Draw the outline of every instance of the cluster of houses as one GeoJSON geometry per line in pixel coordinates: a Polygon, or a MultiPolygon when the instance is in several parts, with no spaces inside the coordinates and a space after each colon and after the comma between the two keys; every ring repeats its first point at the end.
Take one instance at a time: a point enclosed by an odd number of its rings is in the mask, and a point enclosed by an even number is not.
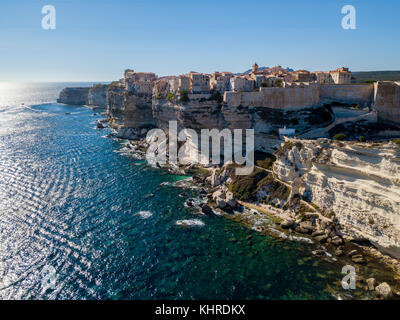
{"type": "Polygon", "coordinates": [[[341,67],[336,70],[325,72],[321,71],[311,72],[304,70],[290,71],[279,66],[271,68],[260,69],[256,62],[252,67],[251,72],[244,74],[236,75],[231,72],[215,72],[212,74],[193,72],[178,76],[169,76],[158,78],[157,74],[145,72],[136,72],[130,69],[125,70],[124,78],[120,80],[122,84],[128,91],[134,91],[140,94],[150,94],[154,93],[154,86],[175,94],[184,90],[190,94],[208,94],[212,92],[218,92],[222,94],[226,91],[245,92],[250,92],[256,90],[260,87],[290,87],[300,83],[339,84],[351,83],[352,76],[348,68],[341,67]]]}

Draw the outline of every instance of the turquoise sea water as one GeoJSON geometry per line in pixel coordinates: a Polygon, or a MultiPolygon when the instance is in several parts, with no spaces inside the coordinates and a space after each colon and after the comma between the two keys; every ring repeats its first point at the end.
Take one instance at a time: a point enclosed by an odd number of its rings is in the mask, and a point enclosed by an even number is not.
{"type": "MultiPolygon", "coordinates": [[[[0,106],[0,298],[5,299],[246,299],[328,299],[332,297],[326,288],[342,278],[340,265],[336,267],[312,257],[311,248],[306,244],[263,236],[238,223],[216,216],[195,216],[184,207],[183,190],[170,185],[159,185],[164,182],[173,182],[182,178],[148,167],[145,163],[116,152],[121,148],[121,142],[103,137],[107,132],[95,129],[95,122],[100,116],[93,116],[93,111],[82,107],[68,106],[51,103],[32,106],[0,106]],[[56,280],[51,288],[43,290],[44,270],[50,266],[56,271],[56,280]],[[174,225],[179,219],[199,219],[205,224],[201,227],[183,228],[174,225]],[[141,211],[147,211],[152,214],[137,215],[141,211]]],[[[196,191],[184,190],[188,195],[196,197],[196,191]]]]}

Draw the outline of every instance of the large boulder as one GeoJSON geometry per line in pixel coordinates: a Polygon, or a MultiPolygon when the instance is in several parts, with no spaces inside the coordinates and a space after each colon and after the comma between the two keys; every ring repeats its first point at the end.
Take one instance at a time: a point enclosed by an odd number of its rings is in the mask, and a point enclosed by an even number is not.
{"type": "Polygon", "coordinates": [[[370,278],[366,280],[368,287],[369,291],[373,291],[375,290],[376,280],[375,278],[370,278]]]}
{"type": "Polygon", "coordinates": [[[223,209],[224,209],[228,206],[227,205],[226,201],[220,198],[217,198],[216,201],[218,208],[223,209]]]}
{"type": "Polygon", "coordinates": [[[296,222],[292,219],[288,219],[284,220],[281,224],[281,227],[284,229],[289,229],[293,227],[295,223],[296,222]]]}
{"type": "Polygon", "coordinates": [[[309,221],[305,221],[300,223],[296,230],[297,231],[300,233],[307,234],[311,234],[315,231],[315,227],[313,227],[312,223],[309,221]]]}
{"type": "Polygon", "coordinates": [[[210,206],[206,204],[203,204],[200,206],[203,213],[207,215],[211,214],[213,212],[210,206]]]}
{"type": "Polygon", "coordinates": [[[386,299],[391,297],[392,295],[392,291],[390,285],[385,282],[375,288],[376,293],[380,296],[386,299]]]}
{"type": "Polygon", "coordinates": [[[344,256],[344,252],[342,248],[337,248],[335,251],[335,256],[339,257],[344,256]]]}
{"type": "Polygon", "coordinates": [[[315,239],[321,243],[323,243],[327,242],[328,236],[324,235],[319,235],[321,236],[316,236],[315,239]]]}
{"type": "Polygon", "coordinates": [[[366,261],[362,255],[358,254],[352,256],[352,260],[354,263],[361,264],[365,264],[366,262],[366,261]]]}
{"type": "Polygon", "coordinates": [[[219,186],[221,184],[221,180],[218,174],[218,169],[213,169],[210,179],[211,186],[214,187],[219,186]]]}
{"type": "Polygon", "coordinates": [[[334,238],[333,236],[331,243],[336,246],[339,246],[343,244],[343,239],[341,237],[337,236],[335,236],[334,238]]]}
{"type": "Polygon", "coordinates": [[[220,209],[225,209],[234,208],[236,205],[237,204],[235,199],[233,193],[228,191],[228,192],[225,193],[223,190],[218,190],[213,193],[212,198],[220,209]]]}
{"type": "Polygon", "coordinates": [[[234,194],[232,192],[228,191],[225,196],[225,200],[228,205],[232,208],[235,208],[237,203],[235,197],[234,199],[234,194]]]}

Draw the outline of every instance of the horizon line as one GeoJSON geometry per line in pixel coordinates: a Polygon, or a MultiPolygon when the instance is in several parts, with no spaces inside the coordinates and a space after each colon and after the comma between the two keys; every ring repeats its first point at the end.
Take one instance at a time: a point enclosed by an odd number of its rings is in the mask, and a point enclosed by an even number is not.
{"type": "MultiPolygon", "coordinates": [[[[0,83],[80,83],[78,82],[85,83],[92,83],[96,82],[101,83],[110,83],[114,81],[118,81],[120,79],[116,79],[112,80],[45,80],[35,81],[37,80],[30,81],[8,80],[0,80],[0,83]]],[[[391,70],[369,70],[351,71],[352,73],[371,72],[400,72],[400,68],[399,70],[389,69],[391,70]]],[[[167,75],[159,75],[159,77],[161,77],[170,76],[171,74],[167,75]]],[[[137,71],[140,72],[153,72],[151,71],[137,71]]],[[[244,72],[248,71],[246,70],[247,71],[242,71],[244,72]]]]}

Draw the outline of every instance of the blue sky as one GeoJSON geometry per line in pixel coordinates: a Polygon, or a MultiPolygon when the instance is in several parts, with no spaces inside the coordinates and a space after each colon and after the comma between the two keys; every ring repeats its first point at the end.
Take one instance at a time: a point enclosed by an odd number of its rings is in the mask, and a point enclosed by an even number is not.
{"type": "Polygon", "coordinates": [[[353,71],[374,70],[400,70],[400,21],[400,0],[350,0],[346,1],[276,0],[185,0],[99,0],[95,1],[59,0],[38,1],[34,0],[0,0],[0,81],[109,81],[119,79],[124,69],[129,67],[139,71],[151,71],[161,75],[185,73],[192,70],[204,72],[223,71],[241,72],[249,68],[255,60],[261,66],[271,66],[279,64],[297,69],[327,70],[341,66],[349,66],[353,71]],[[341,26],[341,8],[348,3],[357,9],[357,30],[344,30],[341,26]],[[42,6],[52,4],[56,9],[56,30],[45,30],[41,28],[42,6]]]}

